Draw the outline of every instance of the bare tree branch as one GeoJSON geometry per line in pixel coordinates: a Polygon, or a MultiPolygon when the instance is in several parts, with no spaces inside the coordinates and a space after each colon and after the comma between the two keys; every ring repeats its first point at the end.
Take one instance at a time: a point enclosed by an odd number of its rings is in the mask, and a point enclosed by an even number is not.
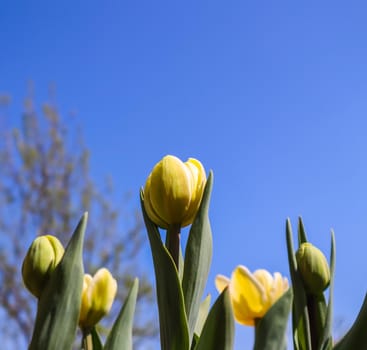
{"type": "MultiPolygon", "coordinates": [[[[118,303],[120,308],[135,275],[140,273],[140,280],[139,308],[137,312],[135,332],[136,344],[142,344],[158,335],[154,314],[147,318],[152,313],[141,311],[152,306],[152,286],[139,263],[139,257],[145,241],[142,229],[142,219],[136,212],[129,212],[129,220],[123,220],[121,204],[117,205],[113,199],[114,192],[109,185],[102,189],[92,181],[89,170],[89,151],[84,144],[81,132],[75,124],[75,118],[63,119],[54,104],[50,102],[43,104],[40,111],[35,108],[36,104],[32,94],[26,98],[24,112],[20,121],[9,127],[6,107],[11,101],[5,96],[0,96],[0,124],[8,127],[1,129],[0,142],[0,234],[2,238],[0,242],[0,306],[8,316],[0,318],[0,328],[5,334],[8,317],[14,321],[18,328],[17,335],[23,337],[27,342],[31,336],[35,314],[35,300],[25,289],[21,280],[20,267],[28,247],[37,235],[52,234],[56,236],[65,244],[70,237],[75,225],[85,210],[90,212],[84,251],[84,262],[86,271],[93,274],[99,267],[107,267],[119,282],[118,303]]],[[[111,318],[115,317],[119,307],[114,307],[111,318]]],[[[108,323],[108,319],[102,326],[108,323]]]]}

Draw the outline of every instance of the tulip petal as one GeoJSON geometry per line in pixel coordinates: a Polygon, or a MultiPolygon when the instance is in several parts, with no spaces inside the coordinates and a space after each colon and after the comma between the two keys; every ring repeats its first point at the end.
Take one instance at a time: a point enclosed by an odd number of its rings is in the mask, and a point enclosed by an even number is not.
{"type": "Polygon", "coordinates": [[[194,219],[195,215],[199,208],[205,187],[206,179],[205,169],[199,161],[193,158],[189,158],[187,162],[184,163],[191,175],[191,198],[190,205],[186,213],[184,220],[182,224],[183,227],[188,225],[192,223],[194,219]]]}
{"type": "Polygon", "coordinates": [[[220,293],[228,286],[230,282],[229,278],[223,275],[217,275],[215,279],[215,285],[219,293],[220,293]]]}
{"type": "Polygon", "coordinates": [[[107,314],[111,307],[116,294],[117,288],[117,283],[108,270],[104,268],[98,270],[93,279],[94,283],[93,294],[92,302],[93,300],[93,308],[100,310],[107,314]]]}
{"type": "Polygon", "coordinates": [[[272,287],[269,292],[269,296],[271,301],[271,304],[274,304],[284,293],[289,287],[287,278],[283,277],[282,276],[279,272],[275,272],[274,275],[274,279],[272,287]]]}
{"type": "Polygon", "coordinates": [[[265,290],[269,290],[273,283],[273,276],[267,270],[263,269],[259,269],[255,271],[254,271],[253,275],[265,289],[265,290]]]}
{"type": "Polygon", "coordinates": [[[46,235],[47,238],[49,242],[52,247],[54,254],[54,261],[53,263],[55,267],[61,260],[64,254],[64,248],[60,241],[55,237],[51,235],[46,235]]]}
{"type": "Polygon", "coordinates": [[[266,311],[272,304],[270,296],[270,291],[272,290],[274,281],[272,276],[267,270],[263,269],[257,269],[253,274],[254,276],[263,288],[262,301],[263,299],[264,315],[266,311]]]}
{"type": "Polygon", "coordinates": [[[82,293],[81,306],[79,319],[79,323],[80,325],[85,324],[86,320],[87,320],[89,311],[91,307],[91,286],[93,283],[93,279],[91,275],[87,274],[84,275],[82,293]]]}
{"type": "Polygon", "coordinates": [[[254,320],[263,316],[264,312],[264,289],[262,286],[250,271],[245,267],[240,265],[233,271],[230,284],[230,291],[235,318],[240,323],[248,325],[254,325],[254,320]]]}
{"type": "Polygon", "coordinates": [[[149,175],[146,182],[144,190],[144,206],[146,211],[148,215],[154,223],[158,225],[159,227],[167,229],[169,225],[168,223],[163,220],[162,219],[154,209],[151,203],[150,193],[151,183],[151,175],[149,175]]]}

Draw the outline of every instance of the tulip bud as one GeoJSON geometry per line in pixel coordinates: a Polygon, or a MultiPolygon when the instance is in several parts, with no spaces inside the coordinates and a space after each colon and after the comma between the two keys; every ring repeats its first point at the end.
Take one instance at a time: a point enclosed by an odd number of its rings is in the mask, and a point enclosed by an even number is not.
{"type": "Polygon", "coordinates": [[[314,246],[310,243],[302,243],[297,252],[296,253],[296,258],[298,266],[299,271],[307,292],[316,295],[322,293],[328,286],[330,282],[330,271],[328,263],[323,253],[318,248],[314,246]]]}
{"type": "Polygon", "coordinates": [[[108,270],[104,268],[100,268],[93,277],[88,274],[84,275],[83,287],[79,320],[79,324],[81,328],[86,329],[90,328],[97,324],[103,316],[104,316],[109,312],[117,292],[117,283],[108,270]]]}
{"type": "Polygon", "coordinates": [[[201,201],[206,180],[206,176],[205,171],[201,163],[197,159],[189,158],[187,162],[183,162],[175,156],[167,155],[159,162],[154,167],[146,182],[144,190],[144,207],[150,219],[159,226],[166,229],[171,225],[178,225],[182,227],[186,226],[192,223],[195,217],[201,201]]]}
{"type": "Polygon", "coordinates": [[[64,249],[61,243],[56,237],[49,235],[45,235],[36,238],[31,245],[23,262],[22,269],[22,275],[24,283],[28,290],[35,296],[39,298],[49,279],[52,273],[63,257],[64,249]]]}

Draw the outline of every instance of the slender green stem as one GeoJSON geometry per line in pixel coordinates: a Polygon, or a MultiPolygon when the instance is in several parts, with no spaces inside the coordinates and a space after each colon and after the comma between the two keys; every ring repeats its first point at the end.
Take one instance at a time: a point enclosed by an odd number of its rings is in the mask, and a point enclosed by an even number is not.
{"type": "Polygon", "coordinates": [[[309,320],[311,335],[311,339],[312,349],[318,349],[321,345],[320,343],[323,332],[325,326],[326,312],[326,305],[323,293],[318,295],[307,295],[307,307],[309,316],[309,320]]]}
{"type": "Polygon", "coordinates": [[[177,272],[179,269],[179,264],[180,244],[180,234],[181,226],[179,225],[170,225],[168,229],[167,228],[166,242],[165,244],[173,259],[177,269],[177,272]]]}
{"type": "Polygon", "coordinates": [[[83,329],[82,332],[82,342],[81,346],[82,350],[93,350],[93,346],[91,330],[89,328],[87,329],[83,329]]]}

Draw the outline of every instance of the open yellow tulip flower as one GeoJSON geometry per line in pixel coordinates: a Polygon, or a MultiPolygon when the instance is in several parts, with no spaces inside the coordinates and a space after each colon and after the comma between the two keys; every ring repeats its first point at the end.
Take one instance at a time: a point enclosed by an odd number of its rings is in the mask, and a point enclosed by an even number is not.
{"type": "Polygon", "coordinates": [[[117,283],[108,270],[104,268],[100,268],[93,277],[88,274],[84,275],[83,287],[80,313],[79,320],[79,324],[81,328],[90,328],[97,324],[101,318],[105,316],[110,310],[117,291],[117,283]]]}
{"type": "Polygon", "coordinates": [[[272,275],[266,270],[260,269],[252,273],[244,266],[240,265],[235,268],[230,279],[222,275],[218,275],[215,281],[216,287],[220,293],[228,285],[233,310],[236,321],[241,324],[250,326],[254,326],[256,320],[262,318],[273,304],[280,298],[289,287],[287,279],[277,272],[272,275]]]}
{"type": "Polygon", "coordinates": [[[187,162],[183,162],[178,158],[171,155],[167,155],[159,162],[154,167],[147,179],[144,190],[144,206],[148,216],[152,221],[160,227],[166,229],[171,225],[176,225],[184,227],[192,223],[200,204],[206,181],[206,176],[205,171],[201,163],[197,160],[193,158],[189,158],[187,162]]]}

